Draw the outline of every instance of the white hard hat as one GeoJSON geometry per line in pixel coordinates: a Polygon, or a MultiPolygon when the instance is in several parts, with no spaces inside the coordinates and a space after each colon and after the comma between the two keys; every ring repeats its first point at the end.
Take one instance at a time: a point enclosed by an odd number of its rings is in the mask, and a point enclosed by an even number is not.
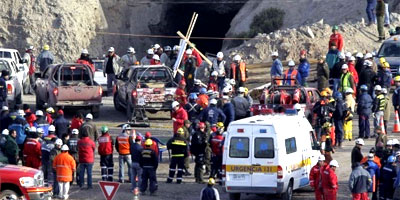
{"type": "Polygon", "coordinates": [[[114,52],[114,50],[115,52],[114,47],[110,47],[108,50],[108,52],[114,52]]]}
{"type": "Polygon", "coordinates": [[[235,55],[233,59],[235,61],[240,61],[241,60],[241,56],[239,55],[235,55]]]}
{"type": "Polygon", "coordinates": [[[368,159],[371,160],[373,160],[374,156],[374,154],[373,153],[369,153],[368,155],[368,159]]]}
{"type": "Polygon", "coordinates": [[[383,88],[379,85],[376,85],[374,88],[375,91],[381,91],[382,89],[383,88]]]}
{"type": "Polygon", "coordinates": [[[74,129],[70,132],[74,135],[78,135],[79,134],[79,130],[78,129],[74,129]]]}
{"type": "Polygon", "coordinates": [[[370,53],[366,53],[365,58],[364,56],[365,59],[372,58],[372,54],[370,53]]]}
{"type": "Polygon", "coordinates": [[[348,69],[348,65],[347,64],[343,64],[341,68],[342,69],[348,69]]]}
{"type": "Polygon", "coordinates": [[[276,52],[272,52],[271,56],[279,57],[277,56],[279,56],[278,52],[274,51],[276,52]]]}
{"type": "Polygon", "coordinates": [[[202,82],[198,79],[194,79],[194,84],[196,85],[200,85],[201,83],[202,82]]]}
{"type": "Polygon", "coordinates": [[[235,85],[236,83],[237,82],[233,79],[230,79],[229,83],[232,85],[235,85]]]}
{"type": "Polygon", "coordinates": [[[238,90],[239,93],[244,93],[245,92],[245,88],[243,87],[239,87],[238,90]]]}
{"type": "Polygon", "coordinates": [[[301,109],[301,105],[298,103],[297,102],[294,106],[294,109],[299,110],[301,109]]]}
{"type": "Polygon", "coordinates": [[[36,116],[43,116],[44,115],[42,110],[37,110],[35,113],[36,116]]]}
{"type": "Polygon", "coordinates": [[[128,124],[124,124],[122,127],[123,130],[130,130],[133,128],[128,124]]]}
{"type": "Polygon", "coordinates": [[[2,106],[2,111],[8,111],[10,109],[6,106],[2,106]]]}
{"type": "Polygon", "coordinates": [[[295,62],[292,60],[291,59],[288,63],[288,66],[292,67],[290,66],[295,66],[295,62]]]}
{"type": "Polygon", "coordinates": [[[37,128],[37,133],[45,134],[44,133],[44,132],[43,128],[37,128]]]}
{"type": "Polygon", "coordinates": [[[172,103],[172,108],[174,108],[178,106],[179,106],[179,102],[175,101],[173,102],[172,103]]]}
{"type": "Polygon", "coordinates": [[[360,145],[365,145],[364,140],[360,138],[355,140],[355,144],[360,145]]]}
{"type": "Polygon", "coordinates": [[[222,93],[226,93],[225,94],[230,92],[229,87],[227,86],[223,88],[222,93]]]}
{"type": "Polygon", "coordinates": [[[147,54],[154,54],[154,50],[152,49],[148,49],[147,52],[147,54]]]}
{"type": "Polygon", "coordinates": [[[362,58],[364,56],[363,53],[359,52],[356,54],[357,59],[358,58],[362,58]]]}
{"type": "Polygon", "coordinates": [[[55,144],[58,145],[63,145],[63,141],[62,140],[58,138],[57,140],[56,138],[55,144]]]}
{"type": "Polygon", "coordinates": [[[210,89],[210,90],[207,91],[207,95],[213,95],[214,93],[214,91],[210,89]]]}
{"type": "Polygon", "coordinates": [[[382,91],[380,91],[384,94],[387,94],[388,92],[386,88],[382,88],[382,91]]]}
{"type": "Polygon", "coordinates": [[[180,46],[178,45],[174,45],[173,50],[175,51],[179,51],[180,50],[180,46]]]}
{"type": "Polygon", "coordinates": [[[86,49],[82,49],[81,55],[82,54],[89,54],[88,50],[86,49]]]}
{"type": "Polygon", "coordinates": [[[212,105],[216,105],[217,104],[217,100],[214,98],[210,100],[210,104],[212,105]]]}
{"type": "Polygon", "coordinates": [[[69,151],[69,149],[68,145],[64,144],[63,146],[62,144],[61,151],[69,151]]]}
{"type": "Polygon", "coordinates": [[[318,157],[318,161],[325,161],[325,156],[323,155],[321,155],[318,157]]]}
{"type": "Polygon", "coordinates": [[[54,125],[50,125],[48,129],[49,132],[55,132],[55,126],[54,125]]]}
{"type": "Polygon", "coordinates": [[[338,59],[345,59],[345,54],[342,52],[340,52],[338,57],[340,58],[338,59]]]}
{"type": "Polygon", "coordinates": [[[5,129],[2,131],[2,135],[9,135],[9,130],[7,129],[5,129]]]}
{"type": "Polygon", "coordinates": [[[191,49],[187,49],[186,52],[187,55],[192,55],[192,50],[191,49]]]}
{"type": "Polygon", "coordinates": [[[351,52],[346,52],[345,57],[351,58],[350,57],[352,56],[351,52]]]}
{"type": "Polygon", "coordinates": [[[17,113],[17,115],[22,117],[26,115],[25,114],[23,110],[18,110],[17,113]]]}
{"type": "Polygon", "coordinates": [[[35,128],[34,126],[29,128],[29,132],[37,132],[36,126],[35,128]]]}
{"type": "Polygon", "coordinates": [[[372,62],[368,60],[365,60],[363,64],[367,66],[371,66],[370,67],[372,66],[372,62]]]}
{"type": "Polygon", "coordinates": [[[351,88],[347,88],[345,91],[345,93],[352,93],[350,94],[354,93],[353,89],[351,88]]]}
{"type": "Polygon", "coordinates": [[[218,52],[216,56],[218,56],[216,57],[222,59],[224,57],[223,52],[218,52]]]}
{"type": "Polygon", "coordinates": [[[217,71],[213,71],[211,74],[211,76],[218,76],[218,72],[217,71]]]}
{"type": "Polygon", "coordinates": [[[386,145],[391,146],[393,145],[393,140],[388,140],[386,145]]]}
{"type": "Polygon", "coordinates": [[[93,119],[93,115],[90,113],[88,113],[85,118],[88,119],[93,119]]]}
{"type": "Polygon", "coordinates": [[[400,151],[398,151],[395,153],[396,157],[400,156],[400,151]]]}
{"type": "Polygon", "coordinates": [[[154,47],[155,49],[159,49],[161,46],[159,44],[155,44],[154,47]]]}
{"type": "Polygon", "coordinates": [[[34,46],[30,46],[29,45],[28,50],[34,50],[34,46]]]}
{"type": "Polygon", "coordinates": [[[170,46],[165,46],[164,49],[164,51],[171,51],[172,50],[170,46]]]}
{"type": "Polygon", "coordinates": [[[355,61],[356,60],[354,56],[352,56],[348,59],[351,61],[355,61]]]}
{"type": "Polygon", "coordinates": [[[400,144],[399,140],[397,139],[393,139],[393,145],[400,144]]]}
{"type": "MultiPolygon", "coordinates": [[[[221,99],[229,100],[231,98],[229,96],[225,95],[221,97],[223,98],[221,99]]],[[[225,89],[225,88],[224,87],[224,89],[225,89]]]]}
{"type": "Polygon", "coordinates": [[[330,166],[339,167],[339,165],[337,161],[335,160],[331,160],[329,164],[330,166]]]}
{"type": "Polygon", "coordinates": [[[130,53],[135,53],[135,49],[133,47],[129,47],[127,52],[130,53]]]}
{"type": "Polygon", "coordinates": [[[154,54],[152,58],[155,60],[156,60],[160,61],[160,57],[156,54],[154,54]]]}

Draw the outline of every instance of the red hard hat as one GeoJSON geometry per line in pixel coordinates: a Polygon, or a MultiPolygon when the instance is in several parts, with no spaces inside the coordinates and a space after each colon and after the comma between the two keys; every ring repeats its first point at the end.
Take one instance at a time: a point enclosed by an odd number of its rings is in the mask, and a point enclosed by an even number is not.
{"type": "Polygon", "coordinates": [[[150,132],[146,132],[145,134],[145,138],[150,138],[151,137],[151,133],[150,132]]]}
{"type": "Polygon", "coordinates": [[[307,53],[307,51],[303,49],[303,50],[300,51],[300,55],[306,55],[307,53]]]}
{"type": "Polygon", "coordinates": [[[142,138],[140,135],[136,135],[135,141],[136,140],[140,140],[141,142],[142,138]]]}
{"type": "Polygon", "coordinates": [[[199,122],[198,126],[200,127],[198,128],[205,128],[206,126],[204,122],[199,122]]]}
{"type": "Polygon", "coordinates": [[[59,109],[61,110],[58,110],[57,114],[58,112],[58,115],[64,115],[64,114],[63,110],[59,109]]]}
{"type": "Polygon", "coordinates": [[[181,80],[179,84],[182,85],[186,85],[186,82],[183,80],[181,80]]]}
{"type": "Polygon", "coordinates": [[[216,132],[217,130],[217,128],[215,127],[213,127],[211,128],[212,132],[216,132]]]}

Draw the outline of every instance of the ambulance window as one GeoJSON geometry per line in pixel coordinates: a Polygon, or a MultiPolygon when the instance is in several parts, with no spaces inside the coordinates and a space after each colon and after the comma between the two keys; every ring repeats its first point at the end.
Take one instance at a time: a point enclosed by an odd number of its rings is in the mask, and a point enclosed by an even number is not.
{"type": "Polygon", "coordinates": [[[289,138],[285,140],[286,152],[288,154],[293,153],[297,151],[296,140],[293,136],[292,138],[289,138]]]}
{"type": "Polygon", "coordinates": [[[257,158],[274,158],[274,148],[273,139],[271,138],[256,138],[255,140],[255,144],[254,157],[257,158]]]}
{"type": "Polygon", "coordinates": [[[310,131],[310,139],[313,151],[314,150],[320,150],[320,148],[316,137],[314,132],[312,131],[310,131]]]}
{"type": "Polygon", "coordinates": [[[232,158],[248,158],[249,156],[249,138],[245,137],[232,137],[230,143],[229,152],[229,156],[232,158]]]}

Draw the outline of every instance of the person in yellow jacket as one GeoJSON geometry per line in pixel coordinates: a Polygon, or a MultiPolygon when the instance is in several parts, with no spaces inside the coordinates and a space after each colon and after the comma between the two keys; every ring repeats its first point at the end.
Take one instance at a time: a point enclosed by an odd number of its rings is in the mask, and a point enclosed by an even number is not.
{"type": "Polygon", "coordinates": [[[348,88],[345,92],[345,100],[347,111],[344,122],[344,139],[347,140],[351,141],[352,139],[352,126],[353,114],[355,110],[355,100],[353,96],[354,91],[353,90],[352,88],[348,88]]]}
{"type": "Polygon", "coordinates": [[[65,144],[64,144],[61,149],[61,153],[56,156],[53,162],[53,167],[56,171],[58,184],[59,186],[59,198],[62,199],[68,199],[69,195],[68,194],[70,186],[70,182],[72,181],[73,173],[76,169],[76,164],[74,158],[68,153],[69,149],[69,147],[65,144]]]}
{"type": "Polygon", "coordinates": [[[355,88],[355,86],[354,79],[351,73],[348,69],[348,65],[347,64],[343,64],[342,67],[342,74],[340,80],[340,84],[339,91],[343,93],[345,93],[345,92],[348,88],[352,88],[354,92],[355,88]]]}

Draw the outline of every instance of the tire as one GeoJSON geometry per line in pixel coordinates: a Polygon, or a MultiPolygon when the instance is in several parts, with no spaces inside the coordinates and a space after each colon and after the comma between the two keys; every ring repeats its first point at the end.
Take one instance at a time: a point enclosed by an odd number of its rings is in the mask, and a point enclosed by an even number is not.
{"type": "Polygon", "coordinates": [[[240,200],[240,198],[241,194],[239,193],[229,193],[229,200],[240,200]]]}
{"type": "Polygon", "coordinates": [[[91,110],[91,112],[94,118],[99,118],[100,114],[100,106],[93,106],[91,110]]]}
{"type": "Polygon", "coordinates": [[[1,190],[0,199],[13,199],[15,198],[11,198],[14,194],[19,200],[21,196],[16,192],[12,190],[3,190],[2,192],[1,190]]]}
{"type": "Polygon", "coordinates": [[[118,93],[115,93],[114,97],[113,98],[114,108],[118,111],[124,111],[124,109],[121,105],[120,101],[118,97],[118,93]]]}
{"type": "Polygon", "coordinates": [[[282,200],[292,200],[293,194],[293,180],[290,180],[289,184],[286,191],[282,196],[282,200]]]}

